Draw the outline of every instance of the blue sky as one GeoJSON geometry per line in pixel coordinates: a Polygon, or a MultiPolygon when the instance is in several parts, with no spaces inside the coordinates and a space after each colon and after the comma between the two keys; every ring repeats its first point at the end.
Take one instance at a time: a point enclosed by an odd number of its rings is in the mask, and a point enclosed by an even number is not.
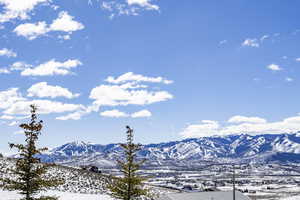
{"type": "Polygon", "coordinates": [[[71,0],[67,1],[29,0],[22,2],[18,0],[0,0],[0,150],[4,152],[8,151],[7,142],[20,142],[24,139],[17,124],[27,120],[28,105],[35,102],[40,108],[40,118],[46,122],[40,144],[52,147],[71,141],[81,140],[104,144],[124,141],[124,126],[130,124],[136,131],[136,141],[144,143],[160,142],[191,137],[247,133],[251,134],[293,132],[300,131],[300,114],[299,102],[300,46],[299,1],[260,0],[205,1],[133,0],[71,0]]]}

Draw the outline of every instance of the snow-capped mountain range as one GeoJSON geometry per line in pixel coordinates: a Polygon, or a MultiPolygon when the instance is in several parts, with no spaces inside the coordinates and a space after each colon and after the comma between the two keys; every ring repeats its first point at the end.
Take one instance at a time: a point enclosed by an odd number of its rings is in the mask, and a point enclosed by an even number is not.
{"type": "MultiPolygon", "coordinates": [[[[138,159],[147,159],[146,166],[153,167],[157,166],[188,167],[198,166],[204,163],[210,162],[233,163],[231,162],[253,163],[260,162],[300,163],[300,133],[294,134],[267,134],[254,136],[245,134],[241,135],[219,136],[188,139],[164,143],[144,145],[138,155],[138,159]]],[[[81,142],[72,142],[53,149],[45,154],[41,155],[41,159],[45,162],[54,162],[62,164],[75,166],[86,165],[95,165],[101,167],[111,167],[115,165],[117,159],[122,159],[122,150],[119,144],[112,144],[104,145],[81,142]]]]}

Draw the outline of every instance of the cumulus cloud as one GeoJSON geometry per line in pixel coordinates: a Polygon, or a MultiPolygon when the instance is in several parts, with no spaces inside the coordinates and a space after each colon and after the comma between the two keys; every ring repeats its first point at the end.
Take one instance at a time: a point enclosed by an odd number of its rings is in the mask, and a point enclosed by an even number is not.
{"type": "Polygon", "coordinates": [[[14,29],[14,31],[18,36],[22,36],[30,40],[36,39],[37,37],[41,35],[45,35],[48,31],[46,22],[38,22],[36,23],[28,23],[22,24],[18,26],[14,29]]]}
{"type": "Polygon", "coordinates": [[[27,63],[18,61],[18,62],[13,63],[10,67],[10,70],[13,71],[22,71],[28,68],[32,67],[32,65],[28,64],[27,63]]]}
{"type": "Polygon", "coordinates": [[[110,19],[117,15],[121,16],[122,15],[131,15],[135,16],[139,15],[139,13],[146,10],[159,11],[160,9],[158,5],[152,3],[152,0],[105,0],[101,2],[101,8],[111,13],[110,19]]]}
{"type": "Polygon", "coordinates": [[[14,116],[6,115],[2,115],[0,118],[1,119],[7,120],[11,120],[14,119],[14,116]]]}
{"type": "Polygon", "coordinates": [[[14,104],[19,101],[24,101],[25,99],[19,91],[19,89],[17,88],[12,88],[7,90],[1,91],[0,92],[0,109],[6,109],[13,105],[14,104]]]}
{"type": "Polygon", "coordinates": [[[139,82],[145,82],[160,83],[169,84],[173,83],[173,81],[165,79],[166,78],[160,77],[149,77],[138,74],[134,74],[133,72],[128,72],[116,78],[109,76],[106,80],[106,82],[117,84],[118,84],[130,81],[139,82]]]}
{"type": "Polygon", "coordinates": [[[0,118],[0,119],[7,120],[11,120],[15,119],[16,120],[21,120],[25,119],[30,118],[30,115],[24,116],[18,116],[6,115],[2,115],[0,118]]]}
{"type": "Polygon", "coordinates": [[[76,111],[77,110],[82,109],[83,106],[79,104],[69,104],[55,101],[45,100],[26,100],[24,101],[19,101],[11,105],[6,109],[2,112],[5,114],[10,115],[28,115],[30,112],[30,108],[29,106],[33,104],[37,106],[39,110],[39,114],[61,113],[68,112],[76,111]]]}
{"type": "Polygon", "coordinates": [[[77,112],[71,113],[64,116],[60,116],[55,118],[58,120],[64,120],[62,121],[69,120],[78,120],[82,118],[80,117],[82,117],[84,113],[79,111],[77,112]]]}
{"type": "Polygon", "coordinates": [[[125,113],[115,109],[113,110],[108,110],[100,113],[101,116],[115,118],[126,117],[129,115],[125,113]]]}
{"type": "Polygon", "coordinates": [[[295,133],[300,131],[300,116],[294,116],[281,120],[283,121],[269,122],[259,123],[247,122],[245,121],[238,124],[234,125],[230,125],[226,124],[221,126],[219,122],[213,121],[209,121],[205,120],[198,124],[189,125],[179,134],[185,138],[199,137],[203,137],[215,135],[219,135],[242,134],[250,134],[254,135],[259,134],[274,134],[291,133],[295,133]]]}
{"type": "Polygon", "coordinates": [[[18,119],[23,119],[27,118],[30,113],[30,107],[28,107],[32,104],[36,105],[39,109],[39,114],[63,113],[66,112],[74,112],[79,111],[85,109],[84,105],[78,104],[70,104],[56,101],[44,100],[30,100],[26,98],[20,93],[18,88],[12,88],[2,91],[0,91],[0,109],[2,113],[2,115],[0,119],[7,120],[18,119]]]}
{"type": "Polygon", "coordinates": [[[78,60],[74,59],[70,59],[64,62],[58,62],[53,59],[49,61],[32,68],[27,68],[21,72],[21,75],[24,76],[46,76],[61,75],[65,75],[72,74],[71,69],[81,65],[83,64],[78,60]]]}
{"type": "MultiPolygon", "coordinates": [[[[126,106],[132,105],[139,106],[143,106],[169,100],[173,98],[173,95],[166,91],[156,88],[152,90],[150,86],[145,84],[140,84],[140,82],[167,84],[170,84],[166,79],[159,77],[154,78],[140,75],[131,74],[134,75],[124,79],[111,79],[117,83],[109,84],[103,84],[91,89],[89,98],[93,100],[90,105],[73,104],[56,101],[36,99],[31,99],[32,97],[45,98],[51,98],[64,97],[70,99],[80,96],[76,93],[72,93],[69,89],[60,86],[50,85],[46,82],[38,82],[27,89],[27,96],[26,98],[20,93],[18,88],[12,88],[4,91],[0,91],[0,108],[2,116],[0,118],[6,120],[19,119],[21,115],[28,115],[29,111],[29,105],[34,104],[38,106],[40,114],[62,113],[65,114],[55,118],[59,120],[79,120],[84,116],[93,112],[99,112],[100,109],[105,107],[126,106]]],[[[24,63],[20,62],[15,63],[11,66],[11,70],[20,70],[23,76],[36,76],[60,74],[64,75],[69,73],[70,68],[76,67],[77,65],[82,64],[77,60],[70,60],[63,62],[56,62],[54,59],[36,67],[30,66],[24,63]],[[62,70],[67,70],[66,72],[62,70]]],[[[100,111],[100,116],[111,117],[130,117],[135,118],[148,117],[152,116],[151,112],[145,109],[131,114],[128,114],[118,110],[114,109],[112,110],[100,111]]]]}
{"type": "Polygon", "coordinates": [[[73,93],[66,88],[65,88],[58,86],[52,86],[47,84],[47,82],[40,82],[33,85],[27,90],[28,94],[27,96],[32,97],[39,97],[41,98],[48,97],[52,98],[63,97],[70,99],[78,97],[81,94],[75,93],[73,95],[73,93]]]}
{"type": "Polygon", "coordinates": [[[99,87],[93,88],[90,94],[90,98],[95,100],[95,104],[108,106],[129,105],[145,105],[163,101],[166,101],[173,98],[171,94],[166,91],[159,91],[137,90],[128,90],[124,89],[117,85],[100,85],[99,87]]]}
{"type": "MultiPolygon", "coordinates": [[[[147,77],[142,75],[138,75],[133,73],[126,73],[116,78],[111,76],[105,79],[105,81],[111,84],[103,84],[93,88],[90,92],[89,98],[93,100],[92,104],[72,113],[62,116],[57,117],[56,119],[61,120],[78,120],[82,118],[82,116],[86,115],[92,112],[99,112],[100,108],[109,107],[124,106],[135,105],[139,106],[143,106],[155,103],[166,101],[173,99],[173,95],[166,91],[156,90],[152,91],[149,85],[144,84],[140,84],[140,82],[151,83],[170,84],[171,81],[161,77],[147,77]]],[[[115,109],[100,112],[100,115],[106,117],[130,117],[134,118],[145,117],[150,117],[152,116],[151,112],[145,109],[135,113],[129,114],[123,112],[115,109]]]]}
{"type": "Polygon", "coordinates": [[[138,5],[147,9],[152,10],[159,10],[159,6],[156,5],[151,3],[151,0],[127,0],[128,5],[138,5]]]}
{"type": "MultiPolygon", "coordinates": [[[[110,76],[104,80],[111,84],[103,84],[96,87],[91,90],[89,98],[94,100],[93,102],[93,106],[103,107],[104,106],[108,106],[112,107],[117,106],[122,106],[137,105],[142,106],[165,101],[173,99],[173,95],[166,91],[161,90],[157,90],[152,91],[149,85],[144,84],[140,84],[140,82],[149,83],[169,84],[174,82],[161,77],[149,77],[138,74],[135,74],[131,72],[128,72],[116,78],[112,76],[110,76]]],[[[134,113],[130,115],[126,114],[121,116],[129,116],[134,118],[143,117],[149,117],[153,114],[147,110],[141,110],[141,111],[134,113]]],[[[115,109],[113,113],[117,113],[115,109]]],[[[110,112],[107,113],[110,114],[110,112]]]]}
{"type": "Polygon", "coordinates": [[[255,39],[249,39],[249,38],[245,40],[242,44],[242,46],[256,47],[256,48],[260,46],[260,45],[257,39],[253,38],[255,39]]]}
{"type": "Polygon", "coordinates": [[[27,64],[24,62],[16,62],[14,63],[7,68],[0,68],[0,74],[9,74],[13,71],[22,71],[26,69],[27,68],[31,67],[31,65],[27,64]]]}
{"type": "Polygon", "coordinates": [[[218,131],[220,126],[219,127],[219,123],[216,121],[206,120],[202,120],[201,123],[197,124],[193,124],[186,127],[186,128],[179,134],[185,138],[191,138],[202,137],[211,136],[217,134],[218,131]]]}
{"type": "Polygon", "coordinates": [[[0,56],[12,57],[16,57],[17,55],[15,52],[9,49],[5,48],[1,49],[0,50],[0,56]]]}
{"type": "Polygon", "coordinates": [[[100,107],[101,106],[97,105],[94,104],[89,106],[83,107],[80,109],[72,113],[62,116],[57,117],[56,119],[59,120],[79,120],[84,116],[92,112],[98,112],[100,108],[100,107]]]}
{"type": "Polygon", "coordinates": [[[0,5],[3,5],[3,11],[4,12],[0,13],[0,23],[7,22],[13,19],[22,19],[20,20],[28,19],[29,17],[29,13],[33,11],[35,7],[41,4],[44,4],[52,2],[49,0],[28,0],[24,1],[16,0],[0,0],[0,5]]]}
{"type": "Polygon", "coordinates": [[[267,66],[268,69],[274,71],[281,71],[282,69],[279,65],[273,64],[271,64],[267,66]]]}
{"type": "Polygon", "coordinates": [[[230,123],[258,123],[256,124],[262,123],[266,123],[267,121],[265,119],[257,117],[250,117],[240,116],[239,115],[231,117],[228,121],[230,123]]]}
{"type": "MultiPolygon", "coordinates": [[[[42,36],[48,33],[53,31],[60,32],[66,32],[69,34],[76,31],[84,29],[84,25],[74,20],[74,17],[69,15],[67,11],[62,11],[61,13],[60,11],[58,18],[53,21],[52,24],[48,25],[47,24],[46,22],[42,21],[35,23],[28,23],[22,24],[18,26],[14,29],[14,31],[18,36],[22,36],[30,40],[36,39],[37,37],[42,36]]],[[[71,36],[66,36],[62,38],[67,39],[71,36]]]]}
{"type": "Polygon", "coordinates": [[[0,74],[9,74],[10,72],[10,70],[6,68],[0,68],[0,74]]]}
{"type": "Polygon", "coordinates": [[[131,115],[132,118],[138,118],[151,117],[152,115],[152,113],[150,111],[146,110],[142,110],[137,112],[136,112],[132,114],[131,115]]]}
{"type": "Polygon", "coordinates": [[[81,30],[84,29],[84,25],[74,20],[74,17],[69,15],[68,12],[64,11],[62,11],[61,13],[60,11],[58,18],[53,21],[49,28],[49,31],[59,31],[71,33],[75,31],[81,30]]]}
{"type": "Polygon", "coordinates": [[[149,86],[145,85],[138,84],[134,82],[127,82],[129,83],[125,83],[121,85],[120,84],[120,88],[125,89],[130,89],[145,88],[149,88],[147,87],[149,86]]]}

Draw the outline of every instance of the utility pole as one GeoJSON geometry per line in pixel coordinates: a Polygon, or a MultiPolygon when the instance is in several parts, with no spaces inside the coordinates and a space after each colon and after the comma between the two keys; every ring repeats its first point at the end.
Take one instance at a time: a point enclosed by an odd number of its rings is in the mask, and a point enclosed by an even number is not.
{"type": "Polygon", "coordinates": [[[233,163],[233,200],[236,200],[236,196],[235,191],[236,190],[235,185],[235,166],[233,163]]]}

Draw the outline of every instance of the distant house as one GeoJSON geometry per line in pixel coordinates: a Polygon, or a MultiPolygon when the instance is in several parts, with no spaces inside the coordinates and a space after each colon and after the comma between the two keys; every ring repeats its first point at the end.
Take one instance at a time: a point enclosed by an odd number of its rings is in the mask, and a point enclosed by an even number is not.
{"type": "MultiPolygon", "coordinates": [[[[181,193],[173,193],[161,195],[157,200],[232,200],[233,198],[233,192],[231,191],[219,191],[215,192],[201,192],[181,193]]],[[[249,200],[251,199],[238,191],[236,191],[236,200],[249,200]]]]}

